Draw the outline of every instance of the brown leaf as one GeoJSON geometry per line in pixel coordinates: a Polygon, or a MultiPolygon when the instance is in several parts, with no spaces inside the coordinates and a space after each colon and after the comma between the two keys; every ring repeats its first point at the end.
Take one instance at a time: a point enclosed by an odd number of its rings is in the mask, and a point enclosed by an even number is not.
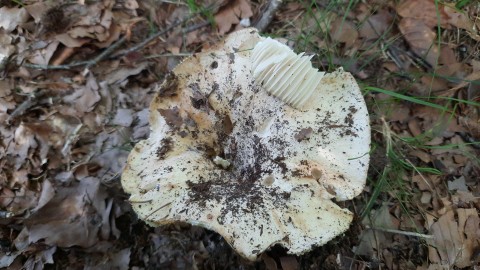
{"type": "Polygon", "coordinates": [[[2,29],[0,29],[0,63],[1,63],[7,58],[15,52],[15,46],[11,45],[12,41],[13,38],[7,33],[2,29]]]}
{"type": "Polygon", "coordinates": [[[426,60],[431,66],[435,66],[436,62],[439,57],[439,51],[438,47],[435,43],[436,34],[431,28],[421,21],[416,19],[408,18],[403,18],[399,24],[399,28],[408,43],[413,51],[426,60]]]}
{"type": "Polygon", "coordinates": [[[368,40],[372,39],[376,39],[384,34],[391,26],[393,20],[393,16],[386,10],[380,10],[376,14],[367,17],[365,22],[361,26],[359,30],[359,35],[364,38],[368,40]]]}
{"type": "Polygon", "coordinates": [[[351,22],[346,20],[345,21],[343,17],[338,17],[331,25],[331,35],[332,39],[338,42],[344,43],[347,48],[351,47],[355,42],[358,37],[358,32],[355,27],[355,25],[351,22]]]}
{"type": "Polygon", "coordinates": [[[405,18],[409,18],[414,19],[422,22],[429,28],[436,26],[440,22],[441,26],[446,26],[447,16],[442,9],[437,8],[433,0],[407,0],[398,5],[396,9],[399,15],[405,18]],[[440,17],[438,19],[437,12],[440,17]]]}
{"type": "Polygon", "coordinates": [[[10,144],[7,150],[7,154],[15,159],[15,169],[19,169],[27,160],[29,153],[30,148],[36,148],[38,145],[35,139],[32,131],[25,125],[21,124],[15,131],[14,139],[14,143],[10,144]]]}
{"type": "Polygon", "coordinates": [[[101,98],[98,92],[99,87],[93,75],[90,75],[87,79],[86,85],[74,90],[72,94],[64,97],[64,101],[67,103],[70,103],[79,114],[81,116],[86,112],[92,111],[97,103],[101,98]]]}
{"type": "Polygon", "coordinates": [[[118,109],[111,123],[111,124],[116,125],[127,127],[128,127],[132,124],[133,120],[133,110],[129,109],[118,109]]]}
{"type": "Polygon", "coordinates": [[[299,263],[298,262],[296,258],[292,256],[281,256],[280,259],[281,265],[283,270],[296,270],[300,269],[299,263]]]}
{"type": "Polygon", "coordinates": [[[15,7],[11,8],[5,6],[0,8],[0,29],[3,28],[6,32],[10,32],[16,29],[18,25],[25,23],[28,20],[29,16],[26,9],[24,8],[19,8],[15,7]]]}
{"type": "Polygon", "coordinates": [[[448,23],[458,28],[468,30],[466,31],[476,33],[475,25],[473,21],[469,19],[465,12],[458,12],[456,9],[446,5],[444,5],[443,8],[444,13],[448,19],[447,20],[448,23]]]}
{"type": "Polygon", "coordinates": [[[239,24],[240,20],[243,19],[250,18],[253,14],[251,7],[250,0],[233,0],[226,5],[222,7],[219,11],[214,17],[215,21],[218,26],[219,30],[219,34],[222,35],[230,31],[233,25],[239,24]]]}
{"type": "Polygon", "coordinates": [[[99,240],[98,233],[102,226],[103,220],[108,217],[109,213],[105,213],[105,201],[106,195],[100,188],[100,183],[98,179],[92,178],[85,178],[71,187],[61,187],[54,198],[38,211],[25,221],[29,233],[28,235],[29,243],[34,243],[43,238],[47,245],[57,245],[61,247],[70,247],[76,245],[84,247],[88,247],[93,245],[99,240]]]}
{"type": "MultiPolygon", "coordinates": [[[[440,257],[442,263],[446,264],[446,266],[456,266],[460,268],[463,268],[471,266],[471,259],[474,249],[479,247],[477,241],[479,234],[479,230],[478,228],[480,220],[477,210],[474,208],[469,209],[457,209],[458,219],[458,223],[455,219],[455,214],[453,210],[449,210],[440,217],[437,222],[433,223],[430,228],[430,232],[434,235],[434,239],[429,241],[432,246],[436,247],[436,251],[440,257]]],[[[438,259],[435,254],[431,254],[430,259],[434,262],[438,262],[438,259]]]]}
{"type": "Polygon", "coordinates": [[[262,259],[264,263],[267,270],[276,270],[278,269],[277,264],[274,259],[267,255],[268,254],[263,253],[261,256],[262,259]]]}
{"type": "Polygon", "coordinates": [[[55,39],[67,47],[71,48],[80,47],[87,43],[89,40],[90,39],[84,38],[74,38],[69,35],[70,34],[64,33],[55,36],[55,39]]]}
{"type": "Polygon", "coordinates": [[[38,23],[41,21],[44,14],[49,8],[48,4],[45,2],[38,2],[40,3],[36,3],[29,5],[25,6],[25,8],[30,15],[31,16],[34,18],[34,22],[37,23],[38,23]]]}
{"type": "Polygon", "coordinates": [[[34,52],[28,59],[31,63],[41,65],[48,65],[49,63],[51,58],[57,49],[59,42],[57,41],[52,41],[52,42],[44,44],[45,45],[41,48],[34,51],[34,52]]]}

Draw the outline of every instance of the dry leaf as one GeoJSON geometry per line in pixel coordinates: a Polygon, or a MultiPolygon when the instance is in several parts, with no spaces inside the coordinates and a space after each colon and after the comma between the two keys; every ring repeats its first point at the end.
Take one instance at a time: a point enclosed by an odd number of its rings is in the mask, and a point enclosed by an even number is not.
{"type": "Polygon", "coordinates": [[[79,114],[79,116],[83,116],[84,113],[92,111],[97,103],[101,98],[98,92],[99,87],[93,75],[89,75],[86,85],[76,89],[74,91],[71,95],[66,96],[62,99],[67,103],[70,103],[73,107],[79,114]]]}
{"type": "Polygon", "coordinates": [[[448,17],[442,10],[437,8],[433,0],[407,0],[398,5],[396,9],[399,15],[405,18],[409,18],[414,19],[422,22],[430,29],[438,25],[439,21],[441,26],[443,27],[447,26],[446,22],[448,17]]]}
{"type": "Polygon", "coordinates": [[[56,41],[52,41],[46,44],[42,44],[42,48],[35,50],[35,52],[27,59],[33,64],[44,65],[48,65],[50,61],[51,58],[55,52],[60,42],[56,41]]]}
{"type": "Polygon", "coordinates": [[[439,49],[435,43],[436,33],[428,26],[421,21],[415,19],[409,18],[403,18],[399,24],[399,28],[412,50],[420,56],[424,58],[431,66],[435,67],[437,60],[439,57],[439,49]]]}
{"type": "Polygon", "coordinates": [[[27,10],[24,8],[19,8],[15,7],[11,8],[5,6],[0,8],[0,28],[2,28],[7,32],[11,32],[16,29],[18,25],[25,23],[28,20],[29,16],[27,10]]]}
{"type": "Polygon", "coordinates": [[[282,268],[282,270],[299,270],[300,268],[299,264],[296,258],[292,256],[282,256],[281,258],[280,256],[280,261],[282,268]]]}
{"type": "Polygon", "coordinates": [[[367,17],[365,22],[363,22],[359,30],[359,35],[364,38],[368,40],[372,39],[376,39],[385,34],[385,33],[392,25],[393,17],[391,13],[386,10],[379,10],[376,14],[367,17]]]}
{"type": "Polygon", "coordinates": [[[25,8],[30,15],[34,18],[34,22],[37,23],[41,22],[42,19],[44,14],[49,8],[49,7],[46,2],[38,2],[40,3],[36,3],[29,5],[25,6],[25,8]]]}
{"type": "Polygon", "coordinates": [[[54,198],[38,211],[25,221],[28,229],[28,239],[29,243],[34,243],[43,238],[47,245],[57,245],[61,247],[70,247],[75,245],[85,247],[89,247],[95,244],[99,239],[97,234],[101,228],[101,224],[105,218],[108,219],[109,212],[105,213],[105,194],[100,188],[99,180],[94,178],[84,178],[78,183],[70,187],[61,187],[54,198]]]}
{"type": "Polygon", "coordinates": [[[269,256],[265,253],[261,255],[261,257],[264,263],[267,270],[278,270],[278,268],[277,264],[274,259],[269,256]]]}
{"type": "Polygon", "coordinates": [[[331,25],[331,35],[332,39],[338,42],[345,43],[346,48],[350,48],[355,42],[358,37],[358,33],[353,23],[344,19],[343,17],[338,17],[331,25]]]}
{"type": "Polygon", "coordinates": [[[222,7],[219,11],[214,17],[215,21],[218,26],[219,30],[219,34],[222,35],[226,33],[231,30],[232,26],[239,24],[241,19],[250,18],[253,14],[251,7],[250,0],[234,0],[227,3],[229,4],[222,7]]]}
{"type": "Polygon", "coordinates": [[[127,127],[128,127],[132,124],[133,120],[133,110],[129,109],[118,109],[113,120],[112,120],[111,124],[116,125],[127,127]]]}
{"type": "Polygon", "coordinates": [[[466,185],[465,178],[464,176],[460,176],[452,181],[448,181],[448,190],[453,191],[453,190],[462,191],[468,191],[468,187],[466,185]]]}
{"type": "Polygon", "coordinates": [[[448,23],[458,28],[467,30],[467,32],[477,33],[476,32],[475,25],[473,21],[469,19],[467,15],[466,14],[462,12],[458,12],[456,9],[451,7],[447,5],[443,5],[443,10],[448,19],[447,20],[448,23]]]}
{"type": "Polygon", "coordinates": [[[69,35],[70,34],[64,33],[55,36],[55,39],[67,47],[73,48],[78,47],[80,47],[87,43],[90,40],[86,38],[74,38],[69,35]]]}
{"type": "Polygon", "coordinates": [[[433,254],[430,258],[433,262],[440,263],[446,266],[456,266],[460,268],[471,266],[471,257],[475,248],[478,248],[478,244],[477,240],[479,236],[479,230],[478,228],[480,221],[477,210],[474,208],[470,209],[457,209],[458,219],[458,224],[455,218],[455,214],[453,210],[449,210],[440,217],[437,222],[433,223],[430,228],[430,232],[435,236],[433,240],[429,240],[430,244],[435,247],[440,257],[441,261],[433,254]]]}
{"type": "Polygon", "coordinates": [[[0,29],[0,63],[1,63],[15,52],[15,46],[11,45],[12,41],[12,37],[6,33],[6,31],[2,29],[0,29]]]}

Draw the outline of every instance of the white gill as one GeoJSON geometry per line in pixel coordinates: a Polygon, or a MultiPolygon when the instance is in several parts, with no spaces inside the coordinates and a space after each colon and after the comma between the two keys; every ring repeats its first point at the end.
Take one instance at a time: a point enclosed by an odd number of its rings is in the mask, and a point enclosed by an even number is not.
{"type": "Polygon", "coordinates": [[[296,109],[302,109],[304,105],[309,99],[319,84],[325,73],[313,68],[310,61],[313,56],[305,56],[304,53],[296,54],[287,46],[271,38],[267,38],[259,43],[255,46],[251,55],[253,75],[257,83],[263,86],[268,92],[296,109]]]}

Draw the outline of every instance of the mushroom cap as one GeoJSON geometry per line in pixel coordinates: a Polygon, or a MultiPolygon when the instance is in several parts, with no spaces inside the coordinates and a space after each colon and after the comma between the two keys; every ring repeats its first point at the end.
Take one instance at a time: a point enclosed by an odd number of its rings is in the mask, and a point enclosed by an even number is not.
{"type": "Polygon", "coordinates": [[[277,243],[287,248],[289,253],[300,254],[310,250],[314,246],[323,244],[348,229],[354,214],[333,202],[351,199],[361,192],[365,184],[369,160],[370,132],[368,112],[360,90],[352,75],[340,69],[324,76],[307,101],[298,109],[291,107],[255,82],[252,69],[251,53],[256,44],[264,40],[255,29],[250,28],[233,33],[215,47],[186,59],[167,76],[150,106],[151,133],[149,138],[138,143],[131,153],[122,176],[122,184],[126,192],[131,194],[130,201],[140,218],[155,226],[177,222],[185,222],[216,231],[243,257],[254,260],[264,251],[277,243]]]}

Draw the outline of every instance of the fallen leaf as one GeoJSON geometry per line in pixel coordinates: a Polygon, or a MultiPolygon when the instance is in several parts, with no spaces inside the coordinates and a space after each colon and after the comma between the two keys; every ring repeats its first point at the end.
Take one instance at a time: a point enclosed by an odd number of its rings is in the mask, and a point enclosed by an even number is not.
{"type": "Polygon", "coordinates": [[[457,209],[458,219],[458,223],[455,219],[455,214],[453,210],[450,210],[446,212],[435,222],[429,228],[430,233],[434,235],[434,240],[428,240],[429,244],[433,246],[440,257],[441,261],[434,254],[430,254],[430,258],[432,262],[440,263],[446,266],[455,266],[461,268],[463,268],[471,266],[471,257],[475,248],[479,246],[477,241],[479,234],[478,226],[480,222],[476,208],[467,209],[463,209],[457,209]]]}
{"type": "Polygon", "coordinates": [[[15,131],[14,136],[14,143],[11,143],[7,149],[7,153],[10,157],[15,159],[15,169],[18,170],[27,160],[30,148],[36,148],[38,145],[35,139],[35,136],[31,130],[22,123],[15,131]]]}
{"type": "Polygon", "coordinates": [[[35,50],[33,54],[28,57],[28,60],[33,64],[44,65],[48,65],[50,61],[51,58],[57,49],[59,42],[57,41],[54,41],[50,42],[45,46],[39,49],[35,50]]]}
{"type": "Polygon", "coordinates": [[[11,252],[10,254],[6,254],[2,252],[0,254],[0,268],[8,268],[19,255],[21,255],[21,252],[17,251],[15,252],[11,252]]]}
{"type": "Polygon", "coordinates": [[[30,5],[26,5],[25,8],[30,15],[31,16],[34,18],[34,22],[37,23],[41,22],[42,19],[44,14],[49,8],[48,4],[45,2],[38,2],[40,3],[35,3],[30,5]]]}
{"type": "Polygon", "coordinates": [[[300,266],[296,258],[292,256],[283,256],[281,257],[280,258],[280,262],[283,270],[299,270],[300,268],[300,266]]]}
{"type": "Polygon", "coordinates": [[[264,253],[264,254],[261,255],[261,257],[264,263],[267,270],[278,270],[278,267],[276,261],[271,257],[264,253]]]}
{"type": "Polygon", "coordinates": [[[382,9],[375,14],[367,17],[360,27],[359,32],[360,37],[364,38],[367,40],[376,39],[385,34],[388,29],[392,27],[393,17],[391,13],[386,10],[382,9]]]}
{"type": "Polygon", "coordinates": [[[63,98],[64,102],[71,104],[75,110],[79,113],[79,116],[83,116],[84,113],[92,111],[97,103],[101,98],[98,92],[99,87],[94,76],[90,74],[87,80],[86,85],[79,87],[70,95],[68,95],[63,98]]]}
{"type": "Polygon", "coordinates": [[[453,191],[453,190],[462,191],[468,191],[468,187],[466,185],[465,178],[464,176],[460,176],[452,181],[448,181],[448,190],[453,191]]]}
{"type": "Polygon", "coordinates": [[[219,11],[214,17],[215,21],[218,26],[218,30],[220,35],[224,35],[226,33],[231,30],[232,26],[239,24],[241,19],[250,18],[253,14],[251,7],[250,0],[232,0],[234,1],[229,1],[226,5],[222,7],[219,11]]]}
{"type": "Polygon", "coordinates": [[[118,109],[111,123],[111,124],[116,125],[127,127],[128,127],[132,124],[133,120],[133,110],[129,109],[118,109]]]}
{"type": "Polygon", "coordinates": [[[2,28],[7,32],[11,32],[16,29],[18,25],[25,23],[28,20],[29,16],[28,11],[24,8],[20,8],[16,7],[10,8],[5,6],[0,8],[0,28],[2,28]]]}
{"type": "Polygon", "coordinates": [[[409,18],[417,20],[415,21],[420,21],[430,29],[439,24],[444,27],[447,26],[446,22],[448,17],[442,9],[437,8],[437,7],[433,0],[409,0],[401,2],[396,8],[397,13],[404,18],[409,18]]]}
{"type": "Polygon", "coordinates": [[[148,64],[147,62],[143,62],[143,63],[138,64],[132,68],[126,67],[117,69],[111,73],[107,75],[106,74],[105,81],[109,84],[111,84],[120,83],[128,79],[129,76],[136,75],[147,68],[148,64]]]}
{"type": "Polygon", "coordinates": [[[456,9],[447,5],[441,5],[443,6],[443,10],[445,14],[447,17],[447,22],[452,25],[458,28],[466,30],[469,32],[476,33],[475,25],[473,21],[469,19],[466,13],[457,11],[456,9]]]}
{"type": "Polygon", "coordinates": [[[69,35],[70,34],[64,33],[55,36],[55,39],[67,47],[73,48],[78,47],[80,47],[87,43],[88,43],[89,39],[85,38],[74,38],[69,35]]]}
{"type": "Polygon", "coordinates": [[[25,221],[28,231],[28,239],[29,243],[35,243],[41,239],[44,239],[46,245],[57,245],[61,247],[70,247],[75,245],[83,247],[90,247],[100,240],[97,234],[101,228],[102,220],[109,217],[105,215],[105,198],[106,194],[101,190],[99,180],[91,177],[87,177],[74,185],[69,187],[60,187],[55,197],[44,206],[25,221]]]}
{"type": "Polygon", "coordinates": [[[31,210],[34,212],[40,209],[44,206],[53,198],[55,194],[55,190],[52,185],[48,179],[45,179],[42,184],[42,188],[38,202],[35,208],[31,210]]]}
{"type": "Polygon", "coordinates": [[[355,25],[351,22],[346,20],[345,21],[343,17],[338,17],[331,25],[331,33],[330,31],[331,36],[334,41],[344,43],[347,48],[350,48],[355,42],[358,37],[358,32],[355,27],[355,25]]]}
{"type": "Polygon", "coordinates": [[[431,66],[435,67],[439,56],[439,48],[435,43],[436,33],[428,26],[421,21],[415,19],[409,18],[405,18],[400,21],[398,26],[404,37],[414,52],[425,59],[431,66]]]}
{"type": "Polygon", "coordinates": [[[6,33],[6,31],[2,29],[0,29],[0,63],[1,63],[15,52],[15,46],[12,45],[12,37],[6,33]]]}

